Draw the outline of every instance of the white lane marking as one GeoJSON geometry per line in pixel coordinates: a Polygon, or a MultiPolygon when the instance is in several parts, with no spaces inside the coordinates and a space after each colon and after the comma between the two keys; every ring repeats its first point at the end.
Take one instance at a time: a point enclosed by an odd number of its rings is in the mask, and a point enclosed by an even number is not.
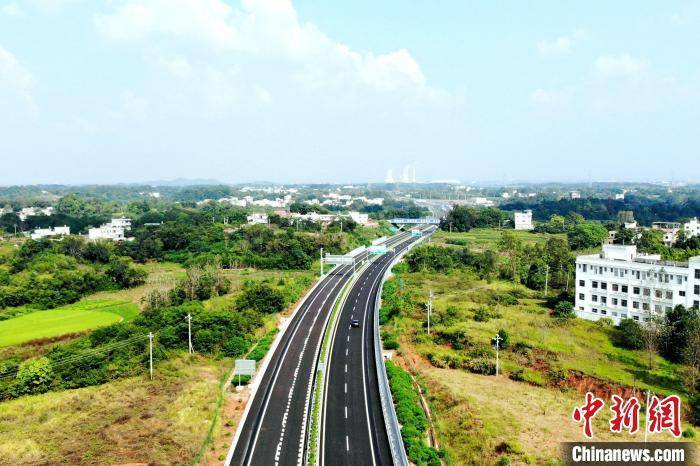
{"type": "Polygon", "coordinates": [[[348,334],[347,339],[346,341],[349,342],[349,336],[348,334]]]}
{"type": "Polygon", "coordinates": [[[348,356],[349,349],[347,347],[346,349],[345,356],[348,356]]]}
{"type": "MultiPolygon", "coordinates": [[[[313,320],[310,328],[312,328],[325,304],[338,288],[342,281],[339,281],[334,284],[329,280],[323,287],[319,289],[319,293],[309,303],[307,309],[302,318],[305,318],[315,300],[323,295],[320,291],[325,289],[332,284],[330,288],[331,292],[324,299],[316,311],[316,315],[313,320]]],[[[286,428],[286,421],[290,407],[293,390],[298,375],[299,367],[304,352],[310,335],[307,335],[303,345],[302,350],[299,356],[299,362],[294,373],[292,385],[288,397],[288,401],[284,415],[282,419],[282,428],[286,428]]],[[[307,414],[310,386],[307,395],[307,401],[302,424],[302,432],[297,464],[301,465],[303,458],[303,439],[305,435],[307,414]]],[[[254,456],[254,453],[261,428],[263,424],[262,419],[255,432],[250,456],[246,464],[249,466],[254,456]]],[[[285,360],[291,346],[289,346],[279,360],[278,366],[275,368],[276,372],[272,381],[272,386],[275,385],[284,360],[285,360]]],[[[261,415],[261,419],[265,418],[271,395],[265,402],[261,415]]],[[[281,430],[280,438],[277,447],[280,451],[284,440],[285,431],[281,430]]],[[[291,342],[301,326],[301,318],[299,324],[294,329],[289,341],[291,342]]],[[[313,370],[310,379],[311,380],[313,376],[313,370]]]]}
{"type": "Polygon", "coordinates": [[[349,439],[347,435],[346,436],[346,451],[349,451],[349,439]]]}
{"type": "Polygon", "coordinates": [[[347,373],[347,364],[345,364],[345,373],[347,373]]]}
{"type": "Polygon", "coordinates": [[[344,392],[347,393],[347,383],[344,383],[344,392]]]}

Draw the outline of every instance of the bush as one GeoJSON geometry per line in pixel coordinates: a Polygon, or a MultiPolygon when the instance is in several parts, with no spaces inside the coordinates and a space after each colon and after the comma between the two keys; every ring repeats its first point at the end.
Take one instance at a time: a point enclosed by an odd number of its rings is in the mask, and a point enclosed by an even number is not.
{"type": "Polygon", "coordinates": [[[284,294],[280,291],[274,288],[266,282],[247,282],[244,286],[242,291],[236,299],[236,309],[251,309],[261,313],[265,313],[269,314],[274,313],[281,312],[286,306],[284,294]]]}
{"type": "Polygon", "coordinates": [[[225,356],[232,357],[239,357],[245,354],[248,350],[250,346],[249,342],[245,338],[238,336],[231,336],[222,346],[222,352],[225,356]]]}
{"type": "Polygon", "coordinates": [[[644,340],[643,330],[638,322],[632,319],[622,319],[617,327],[614,341],[616,345],[627,349],[634,350],[642,349],[645,345],[644,340]]]}
{"type": "MultiPolygon", "coordinates": [[[[509,340],[509,336],[507,332],[503,329],[498,329],[500,330],[496,333],[500,338],[498,345],[499,350],[504,350],[508,348],[510,344],[509,340]]],[[[495,348],[496,345],[496,338],[492,339],[492,344],[495,348]]]]}
{"type": "Polygon", "coordinates": [[[551,315],[556,318],[567,319],[574,318],[576,315],[574,310],[574,306],[571,302],[567,301],[560,301],[555,307],[551,315]]]}
{"type": "Polygon", "coordinates": [[[274,340],[275,336],[278,332],[277,327],[266,334],[261,338],[253,349],[248,355],[248,359],[252,359],[258,362],[263,359],[269,350],[274,340]]]}
{"type": "Polygon", "coordinates": [[[696,394],[690,397],[689,400],[690,412],[691,412],[689,420],[692,424],[696,426],[700,426],[700,394],[696,394]]]}
{"type": "Polygon", "coordinates": [[[495,363],[489,359],[478,358],[467,361],[464,368],[470,372],[477,374],[486,375],[495,375],[495,363]]]}
{"type": "Polygon", "coordinates": [[[24,362],[19,366],[19,370],[16,376],[17,389],[20,394],[36,394],[48,391],[53,375],[51,368],[51,363],[48,358],[44,357],[36,359],[31,359],[24,362]]]}
{"type": "Polygon", "coordinates": [[[474,317],[474,321],[479,322],[487,322],[491,319],[491,315],[487,309],[483,308],[478,308],[475,312],[474,317]]]}

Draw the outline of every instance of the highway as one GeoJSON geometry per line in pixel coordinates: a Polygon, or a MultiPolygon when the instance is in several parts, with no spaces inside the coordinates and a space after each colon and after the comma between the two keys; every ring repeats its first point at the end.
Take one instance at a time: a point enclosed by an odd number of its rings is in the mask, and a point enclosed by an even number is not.
{"type": "MultiPolygon", "coordinates": [[[[375,359],[374,318],[376,298],[385,273],[395,258],[395,254],[387,253],[364,270],[349,292],[339,318],[339,323],[333,340],[328,370],[328,380],[323,407],[321,427],[321,466],[345,465],[360,466],[393,464],[380,398],[375,359]],[[360,326],[355,328],[350,325],[353,319],[359,320],[360,326]]],[[[411,238],[395,247],[397,254],[420,238],[411,238]]]]}
{"type": "MultiPolygon", "coordinates": [[[[307,297],[287,327],[272,355],[253,398],[249,402],[248,411],[232,447],[228,465],[258,465],[262,466],[301,465],[304,459],[305,441],[313,378],[316,370],[316,361],[327,318],[342,288],[352,275],[352,265],[337,266],[322,279],[307,297]]],[[[402,233],[389,238],[385,244],[391,245],[408,237],[409,233],[402,233]]],[[[358,260],[368,258],[366,250],[358,256],[358,260]]]]}

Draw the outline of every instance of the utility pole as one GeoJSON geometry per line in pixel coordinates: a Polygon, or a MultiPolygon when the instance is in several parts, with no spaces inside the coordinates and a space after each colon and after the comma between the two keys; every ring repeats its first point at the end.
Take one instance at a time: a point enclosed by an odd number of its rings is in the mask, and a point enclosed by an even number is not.
{"type": "Polygon", "coordinates": [[[194,352],[192,343],[191,334],[191,324],[192,318],[190,314],[188,313],[187,317],[186,315],[186,319],[188,322],[188,353],[191,354],[194,352]]]}
{"type": "Polygon", "coordinates": [[[494,339],[495,339],[496,345],[496,374],[494,375],[498,376],[499,370],[499,345],[502,338],[499,333],[497,333],[494,339]]]}
{"type": "Polygon", "coordinates": [[[430,319],[432,311],[433,303],[432,301],[434,296],[434,295],[431,289],[429,292],[429,299],[427,309],[427,316],[428,314],[427,323],[427,332],[429,336],[430,334],[430,319]]]}
{"type": "Polygon", "coordinates": [[[546,265],[545,285],[545,298],[547,297],[548,287],[548,279],[549,265],[546,265]]]}
{"type": "Polygon", "coordinates": [[[148,336],[149,340],[149,366],[150,378],[152,381],[153,377],[153,333],[149,332],[148,336]]]}
{"type": "Polygon", "coordinates": [[[320,250],[320,276],[322,279],[324,275],[323,260],[323,247],[321,247],[320,250]]]}

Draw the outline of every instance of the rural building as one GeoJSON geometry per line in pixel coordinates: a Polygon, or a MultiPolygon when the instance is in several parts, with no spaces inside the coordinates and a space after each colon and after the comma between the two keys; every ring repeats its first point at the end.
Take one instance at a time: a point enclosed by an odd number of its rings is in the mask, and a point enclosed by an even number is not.
{"type": "Polygon", "coordinates": [[[577,316],[594,321],[604,317],[610,318],[617,324],[621,319],[630,318],[644,322],[653,316],[661,316],[679,304],[687,307],[700,306],[700,256],[692,257],[687,263],[662,261],[659,255],[645,255],[637,253],[636,246],[604,245],[602,253],[579,256],[576,260],[576,292],[575,303],[577,316]]]}
{"type": "Polygon", "coordinates": [[[681,224],[677,222],[652,222],[652,230],[659,230],[663,232],[663,243],[667,246],[671,246],[677,241],[679,232],[681,227],[681,224]]]}
{"type": "Polygon", "coordinates": [[[688,222],[684,223],[683,228],[686,238],[688,238],[700,235],[700,222],[697,217],[689,220],[688,222]]]}
{"type": "Polygon", "coordinates": [[[66,226],[61,226],[63,227],[59,227],[51,228],[51,227],[43,229],[36,229],[31,233],[30,237],[35,240],[43,238],[52,236],[65,235],[70,235],[70,227],[66,226]]]}
{"type": "Polygon", "coordinates": [[[532,210],[526,210],[521,212],[518,211],[514,212],[514,228],[517,230],[532,230],[534,227],[532,221],[532,210]]]}
{"type": "Polygon", "coordinates": [[[96,228],[90,228],[88,231],[88,239],[93,240],[100,240],[102,239],[114,241],[120,241],[127,240],[125,233],[131,229],[131,220],[127,218],[115,218],[110,222],[102,225],[96,228]]]}

